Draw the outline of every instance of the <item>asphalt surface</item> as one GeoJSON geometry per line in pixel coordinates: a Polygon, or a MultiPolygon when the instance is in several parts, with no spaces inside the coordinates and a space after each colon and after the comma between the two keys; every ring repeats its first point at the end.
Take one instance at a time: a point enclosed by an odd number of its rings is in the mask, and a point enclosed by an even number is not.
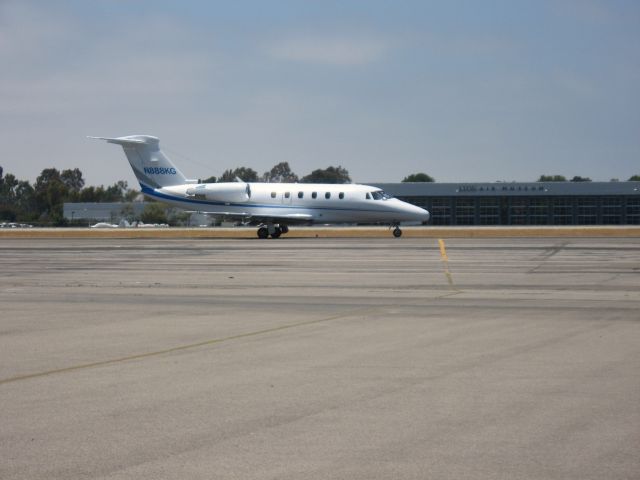
{"type": "Polygon", "coordinates": [[[237,239],[4,239],[0,241],[0,479],[176,479],[330,479],[625,479],[640,478],[640,238],[444,239],[442,246],[435,239],[281,239],[277,240],[237,239]]]}

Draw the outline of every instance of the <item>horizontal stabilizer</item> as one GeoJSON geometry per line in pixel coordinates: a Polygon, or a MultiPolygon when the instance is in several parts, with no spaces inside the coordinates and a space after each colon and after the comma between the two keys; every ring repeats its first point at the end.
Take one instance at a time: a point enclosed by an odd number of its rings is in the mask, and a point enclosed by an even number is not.
{"type": "Polygon", "coordinates": [[[103,137],[90,136],[86,137],[90,139],[95,139],[104,140],[110,143],[122,145],[133,144],[143,144],[148,143],[140,139],[130,138],[126,137],[114,138],[103,137]]]}

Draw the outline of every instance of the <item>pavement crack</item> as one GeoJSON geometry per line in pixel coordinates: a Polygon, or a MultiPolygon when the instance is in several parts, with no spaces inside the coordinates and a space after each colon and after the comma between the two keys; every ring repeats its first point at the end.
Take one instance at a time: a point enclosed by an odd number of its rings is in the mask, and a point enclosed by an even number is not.
{"type": "Polygon", "coordinates": [[[52,375],[105,366],[137,360],[160,356],[180,351],[195,349],[250,337],[254,337],[291,329],[337,320],[373,312],[381,307],[377,306],[352,310],[322,318],[292,323],[277,326],[270,328],[218,338],[210,339],[204,341],[167,348],[159,350],[99,361],[81,364],[67,367],[0,379],[0,385],[25,380],[52,375]]]}

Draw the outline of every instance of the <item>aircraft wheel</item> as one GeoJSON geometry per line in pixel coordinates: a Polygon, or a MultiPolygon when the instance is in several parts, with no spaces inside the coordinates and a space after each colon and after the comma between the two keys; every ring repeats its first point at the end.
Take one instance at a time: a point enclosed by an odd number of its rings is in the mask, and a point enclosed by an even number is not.
{"type": "Polygon", "coordinates": [[[401,237],[402,233],[402,230],[398,227],[396,227],[393,231],[393,233],[394,237],[398,238],[401,237]]]}
{"type": "Polygon", "coordinates": [[[268,237],[269,235],[267,227],[260,227],[259,229],[258,227],[257,234],[258,238],[263,239],[269,238],[268,237]]]}
{"type": "Polygon", "coordinates": [[[274,231],[271,235],[272,238],[279,238],[282,233],[282,231],[280,227],[276,227],[274,231]]]}
{"type": "Polygon", "coordinates": [[[289,231],[289,229],[287,225],[281,225],[280,228],[282,234],[287,234],[289,231]]]}

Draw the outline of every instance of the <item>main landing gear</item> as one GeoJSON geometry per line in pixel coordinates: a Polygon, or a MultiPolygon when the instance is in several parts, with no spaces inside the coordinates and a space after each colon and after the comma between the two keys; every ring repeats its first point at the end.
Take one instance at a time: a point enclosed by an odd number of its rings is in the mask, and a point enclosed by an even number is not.
{"type": "Polygon", "coordinates": [[[270,224],[262,225],[258,228],[257,233],[258,238],[265,239],[271,236],[271,238],[279,238],[282,234],[286,234],[289,230],[287,225],[282,225],[270,224]]]}

